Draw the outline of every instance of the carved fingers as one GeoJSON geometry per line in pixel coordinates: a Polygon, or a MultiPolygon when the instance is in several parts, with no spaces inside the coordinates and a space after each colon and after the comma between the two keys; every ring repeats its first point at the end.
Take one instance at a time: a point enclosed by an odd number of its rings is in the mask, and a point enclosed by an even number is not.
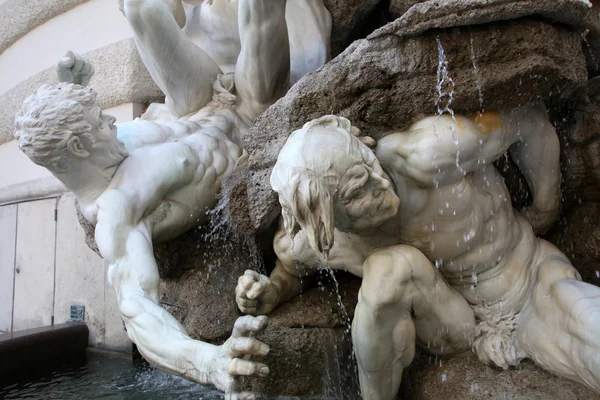
{"type": "Polygon", "coordinates": [[[85,58],[78,54],[68,50],[59,61],[57,64],[57,72],[59,81],[62,82],[78,84],[85,87],[89,82],[94,73],[94,69],[91,63],[88,62],[85,58]]]}
{"type": "Polygon", "coordinates": [[[252,337],[266,328],[268,320],[266,316],[255,317],[251,316],[243,316],[236,320],[231,336],[227,343],[227,350],[231,360],[227,366],[228,373],[233,376],[253,376],[264,377],[269,374],[269,369],[265,364],[254,362],[249,360],[249,356],[258,356],[263,357],[267,355],[270,350],[269,346],[252,337]]]}
{"type": "Polygon", "coordinates": [[[236,301],[240,310],[245,314],[256,315],[267,314],[273,310],[277,303],[279,293],[277,288],[268,277],[251,270],[247,270],[239,279],[236,289],[236,301]]]}
{"type": "Polygon", "coordinates": [[[230,338],[220,347],[219,355],[213,360],[216,368],[211,375],[211,380],[216,387],[225,391],[225,399],[238,400],[247,400],[256,398],[253,393],[240,391],[240,378],[245,376],[266,377],[270,371],[266,364],[250,360],[253,356],[264,357],[270,352],[269,346],[253,337],[262,331],[267,325],[267,317],[244,316],[237,319],[230,338]]]}
{"type": "Polygon", "coordinates": [[[254,400],[256,399],[256,395],[252,393],[248,392],[244,392],[240,393],[233,391],[235,390],[229,391],[229,390],[225,392],[225,396],[224,399],[227,400],[254,400]]]}
{"type": "Polygon", "coordinates": [[[242,316],[237,319],[234,325],[231,338],[245,337],[256,334],[260,332],[266,327],[268,319],[266,316],[253,317],[251,316],[242,316]]]}

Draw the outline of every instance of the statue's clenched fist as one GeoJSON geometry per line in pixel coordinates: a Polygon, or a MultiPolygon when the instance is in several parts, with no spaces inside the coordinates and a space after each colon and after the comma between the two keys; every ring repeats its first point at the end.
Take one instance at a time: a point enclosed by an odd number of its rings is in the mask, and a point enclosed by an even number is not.
{"type": "MultiPolygon", "coordinates": [[[[154,1],[158,1],[164,3],[168,8],[171,13],[175,19],[180,28],[184,27],[186,23],[186,19],[185,10],[182,3],[182,0],[118,0],[118,7],[121,12],[126,15],[125,7],[125,3],[129,3],[128,6],[139,7],[144,7],[145,3],[149,3],[154,1]]],[[[201,3],[202,1],[198,2],[201,3]]]]}
{"type": "Polygon", "coordinates": [[[59,61],[57,65],[57,72],[59,81],[62,82],[78,84],[85,87],[89,82],[94,73],[94,68],[87,60],[80,55],[68,50],[59,61]]]}
{"type": "Polygon", "coordinates": [[[236,301],[240,310],[245,314],[256,315],[262,315],[270,313],[278,303],[279,294],[279,290],[268,277],[251,270],[246,270],[244,275],[239,278],[236,290],[236,301]]]}

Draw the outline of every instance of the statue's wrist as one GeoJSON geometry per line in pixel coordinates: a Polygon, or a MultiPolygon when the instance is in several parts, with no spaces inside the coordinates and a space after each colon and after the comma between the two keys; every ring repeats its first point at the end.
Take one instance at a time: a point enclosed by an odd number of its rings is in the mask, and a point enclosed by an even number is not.
{"type": "Polygon", "coordinates": [[[273,279],[272,281],[273,291],[274,289],[276,295],[272,305],[274,309],[277,305],[279,305],[280,304],[283,290],[282,289],[282,283],[277,279],[273,279]]]}
{"type": "Polygon", "coordinates": [[[185,377],[204,385],[213,385],[211,376],[216,369],[214,361],[217,357],[221,346],[218,346],[190,339],[186,346],[185,352],[187,358],[193,360],[193,368],[192,368],[186,372],[185,377]]]}

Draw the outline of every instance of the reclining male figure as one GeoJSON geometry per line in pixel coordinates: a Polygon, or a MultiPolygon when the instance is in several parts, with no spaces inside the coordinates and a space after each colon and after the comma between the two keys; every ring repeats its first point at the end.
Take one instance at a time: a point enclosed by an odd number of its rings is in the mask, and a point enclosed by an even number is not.
{"type": "Polygon", "coordinates": [[[315,269],[324,266],[352,272],[363,279],[352,327],[352,337],[357,357],[362,395],[369,400],[393,400],[397,394],[403,371],[413,360],[417,339],[430,353],[444,355],[473,348],[482,361],[508,369],[527,357],[554,374],[579,382],[600,393],[600,287],[585,283],[564,254],[533,232],[546,230],[557,218],[560,200],[559,141],[542,104],[535,104],[502,113],[487,112],[469,117],[443,115],[426,118],[412,125],[407,131],[389,134],[378,142],[374,152],[367,146],[376,144],[371,138],[360,138],[347,119],[329,115],[310,122],[290,136],[279,156],[270,178],[273,189],[278,193],[283,215],[273,243],[278,260],[270,279],[250,270],[239,279],[236,298],[241,311],[260,316],[300,292],[315,269]],[[508,150],[529,183],[534,203],[521,215],[513,209],[507,187],[492,163],[508,150]]]}
{"type": "MultiPolygon", "coordinates": [[[[251,393],[239,393],[236,377],[245,375],[266,376],[269,372],[268,366],[246,359],[248,355],[266,356],[270,347],[251,337],[266,325],[266,317],[244,317],[237,320],[231,338],[220,347],[191,339],[180,324],[159,305],[159,275],[152,248],[152,242],[170,240],[206,220],[206,211],[215,205],[222,179],[244,158],[238,139],[249,123],[281,95],[287,86],[289,63],[285,18],[285,0],[239,0],[240,30],[242,47],[234,77],[238,97],[225,90],[220,79],[213,84],[217,70],[199,47],[182,45],[169,50],[175,75],[185,73],[182,66],[192,59],[199,62],[192,69],[196,80],[193,86],[205,100],[193,103],[202,108],[194,115],[174,121],[152,121],[138,120],[114,126],[115,118],[103,114],[97,103],[95,92],[80,85],[88,83],[93,69],[84,59],[69,52],[58,64],[59,77],[69,82],[43,86],[25,101],[15,120],[15,135],[21,148],[32,161],[47,168],[76,195],[85,218],[96,226],[95,237],[101,255],[109,265],[109,281],[116,291],[120,311],[129,336],[146,360],[160,368],[203,384],[211,384],[226,392],[229,399],[254,399],[251,393]]],[[[156,38],[161,29],[170,30],[179,29],[172,15],[160,0],[125,0],[125,13],[141,30],[156,38]]],[[[174,104],[192,107],[184,93],[171,98],[174,104]]]]}

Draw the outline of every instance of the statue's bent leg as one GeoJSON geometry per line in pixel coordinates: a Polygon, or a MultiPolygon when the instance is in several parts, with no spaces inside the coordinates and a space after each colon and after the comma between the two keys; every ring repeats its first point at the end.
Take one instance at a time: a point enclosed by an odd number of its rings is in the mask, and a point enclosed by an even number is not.
{"type": "Polygon", "coordinates": [[[362,395],[365,400],[395,400],[401,381],[403,369],[411,363],[414,356],[416,336],[422,342],[429,345],[429,350],[438,354],[446,354],[469,349],[475,322],[473,311],[465,299],[445,282],[440,274],[420,251],[413,247],[401,245],[373,253],[364,263],[364,276],[352,328],[353,342],[357,357],[362,395]]]}
{"type": "Polygon", "coordinates": [[[600,287],[582,282],[579,274],[573,267],[566,256],[548,242],[540,240],[542,261],[538,264],[537,278],[529,298],[520,314],[517,327],[517,338],[519,346],[524,353],[542,367],[560,376],[582,383],[600,393],[600,287]]]}
{"type": "Polygon", "coordinates": [[[290,78],[290,87],[305,75],[322,67],[331,57],[330,42],[332,23],[330,13],[324,5],[322,0],[288,0],[286,10],[286,18],[289,36],[291,65],[290,78]]]}
{"type": "Polygon", "coordinates": [[[155,82],[166,95],[166,103],[172,113],[178,117],[197,111],[208,103],[212,98],[213,91],[212,84],[218,74],[222,73],[215,61],[206,53],[187,38],[180,28],[175,18],[164,2],[160,0],[125,0],[124,8],[125,14],[134,32],[137,47],[144,63],[155,82]]]}

